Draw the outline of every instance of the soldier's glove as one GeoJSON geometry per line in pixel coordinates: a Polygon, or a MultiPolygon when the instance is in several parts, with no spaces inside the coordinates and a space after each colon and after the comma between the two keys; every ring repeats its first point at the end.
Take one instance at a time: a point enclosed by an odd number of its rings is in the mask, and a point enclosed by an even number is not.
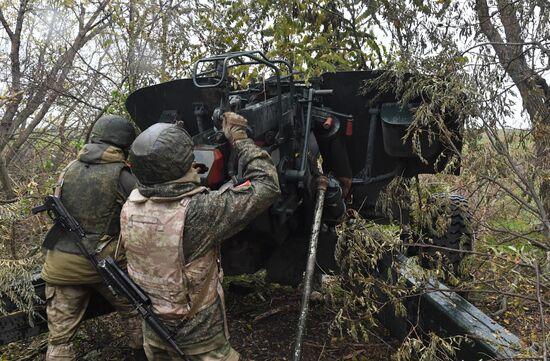
{"type": "Polygon", "coordinates": [[[225,112],[222,116],[222,129],[225,136],[232,145],[236,140],[240,140],[248,138],[246,131],[247,126],[248,122],[244,117],[233,112],[225,112]]]}

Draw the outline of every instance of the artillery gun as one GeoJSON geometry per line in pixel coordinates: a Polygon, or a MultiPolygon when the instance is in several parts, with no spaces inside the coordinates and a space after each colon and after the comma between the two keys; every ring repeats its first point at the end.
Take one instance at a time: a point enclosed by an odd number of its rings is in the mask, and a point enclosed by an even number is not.
{"type": "MultiPolygon", "coordinates": [[[[270,209],[260,215],[244,230],[224,243],[222,247],[222,265],[226,275],[248,274],[265,268],[268,281],[296,286],[302,279],[308,256],[308,241],[314,221],[315,212],[315,179],[323,173],[328,179],[319,231],[318,252],[316,256],[317,272],[338,272],[334,257],[336,238],[334,228],[347,208],[356,209],[364,218],[384,222],[389,220],[376,209],[377,201],[384,190],[395,177],[411,178],[423,173],[433,174],[442,171],[453,154],[440,138],[430,139],[427,131],[420,140],[422,159],[413,150],[413,145],[406,132],[413,119],[411,105],[403,107],[392,92],[360,91],[364,83],[382,75],[381,71],[360,71],[325,73],[310,84],[295,80],[291,64],[283,60],[271,60],[258,50],[223,54],[201,59],[194,66],[192,78],[177,80],[140,89],[128,96],[126,107],[135,122],[142,130],[157,122],[182,122],[195,141],[195,161],[204,165],[200,182],[214,190],[229,184],[241,182],[241,165],[220,131],[220,115],[229,109],[248,118],[250,137],[270,154],[277,168],[281,187],[281,196],[270,209]],[[233,76],[242,69],[253,66],[270,70],[272,74],[242,86],[233,76]]],[[[448,335],[468,335],[475,341],[464,344],[458,357],[473,360],[513,356],[519,340],[472,305],[440,283],[432,283],[438,289],[406,302],[419,306],[405,318],[399,318],[387,310],[381,310],[380,321],[397,336],[405,333],[412,318],[426,331],[434,331],[448,335]]],[[[444,250],[446,260],[456,266],[466,250],[471,249],[473,237],[467,226],[468,214],[452,204],[465,202],[459,196],[451,196],[453,226],[445,234],[432,237],[432,242],[444,250]]],[[[38,320],[32,327],[28,325],[26,315],[13,309],[14,313],[0,319],[0,345],[46,331],[45,322],[38,320]]],[[[389,271],[404,276],[409,286],[418,286],[418,281],[404,263],[406,255],[390,255],[397,263],[384,260],[379,265],[381,276],[389,271]]],[[[446,118],[446,126],[454,134],[452,148],[461,150],[461,125],[450,113],[446,118]]],[[[88,316],[93,317],[110,311],[98,295],[89,303],[88,316]]],[[[409,209],[399,209],[396,218],[406,231],[410,221],[409,209]]],[[[36,294],[43,294],[43,282],[36,278],[36,294]]]]}

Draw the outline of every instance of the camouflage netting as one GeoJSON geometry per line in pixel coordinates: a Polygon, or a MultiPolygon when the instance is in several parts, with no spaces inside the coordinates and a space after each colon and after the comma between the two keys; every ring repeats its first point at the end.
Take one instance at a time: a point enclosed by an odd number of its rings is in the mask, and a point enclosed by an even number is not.
{"type": "Polygon", "coordinates": [[[28,223],[28,205],[24,202],[3,205],[0,209],[0,217],[2,221],[0,228],[0,315],[4,315],[15,310],[21,310],[28,312],[30,321],[33,315],[33,306],[38,300],[34,292],[32,281],[33,276],[40,267],[42,260],[42,255],[39,250],[39,240],[42,233],[42,221],[37,218],[32,224],[28,223]],[[22,233],[25,237],[20,237],[22,233]]]}
{"type": "Polygon", "coordinates": [[[16,310],[22,310],[28,313],[31,321],[33,314],[33,307],[36,302],[39,302],[39,298],[35,295],[34,288],[32,284],[33,276],[37,270],[36,266],[32,260],[0,260],[0,296],[0,315],[5,315],[14,311],[13,305],[16,310]]]}

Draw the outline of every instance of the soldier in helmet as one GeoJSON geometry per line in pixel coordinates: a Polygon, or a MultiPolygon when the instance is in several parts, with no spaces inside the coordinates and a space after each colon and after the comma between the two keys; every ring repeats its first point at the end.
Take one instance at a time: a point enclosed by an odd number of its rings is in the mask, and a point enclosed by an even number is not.
{"type": "MultiPolygon", "coordinates": [[[[82,226],[87,234],[83,242],[89,252],[94,253],[100,258],[114,256],[120,229],[120,211],[126,199],[136,184],[136,180],[127,167],[126,160],[128,150],[135,137],[135,129],[129,121],[119,116],[104,116],[97,121],[93,127],[89,141],[79,153],[77,159],[71,162],[62,172],[55,190],[55,195],[60,197],[66,208],[82,226]]],[[[119,311],[130,337],[130,346],[136,360],[146,360],[142,344],[141,321],[128,303],[123,300],[114,297],[104,284],[93,266],[78,248],[72,235],[59,226],[54,225],[47,234],[43,245],[47,251],[41,277],[46,281],[46,307],[48,319],[49,339],[46,361],[65,360],[76,360],[76,355],[71,341],[83,317],[93,291],[99,292],[119,311]]],[[[122,255],[117,255],[119,261],[124,261],[122,255]]]]}
{"type": "MultiPolygon", "coordinates": [[[[210,191],[201,185],[194,160],[192,139],[180,125],[161,123],[153,125],[138,136],[131,147],[129,159],[138,180],[138,186],[131,194],[121,212],[121,240],[126,250],[129,274],[151,298],[154,311],[176,334],[175,340],[186,355],[186,360],[219,360],[234,361],[239,359],[239,355],[229,344],[226,323],[219,249],[221,242],[240,231],[260,213],[267,209],[276,199],[280,193],[276,169],[268,153],[255,145],[246,135],[247,120],[234,113],[224,113],[223,118],[223,131],[244,166],[243,175],[246,182],[216,191],[210,191]]],[[[144,347],[149,361],[170,360],[179,360],[178,355],[144,323],[144,347]]]]}

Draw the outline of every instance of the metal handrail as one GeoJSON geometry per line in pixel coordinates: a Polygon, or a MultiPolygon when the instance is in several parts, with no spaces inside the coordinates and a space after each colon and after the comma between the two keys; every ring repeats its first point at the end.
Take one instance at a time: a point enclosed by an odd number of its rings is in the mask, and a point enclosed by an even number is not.
{"type": "MultiPolygon", "coordinates": [[[[290,77],[290,85],[291,99],[293,99],[294,92],[292,67],[290,63],[281,59],[270,60],[262,51],[255,50],[253,51],[245,51],[224,53],[200,59],[194,64],[193,68],[192,77],[194,85],[199,88],[214,88],[223,87],[227,79],[227,73],[229,69],[238,66],[242,66],[262,64],[272,69],[275,73],[279,118],[281,121],[279,124],[279,133],[277,139],[281,136],[284,128],[282,102],[281,77],[281,72],[279,68],[276,64],[284,64],[288,69],[290,77]],[[217,65],[222,60],[222,66],[221,71],[214,69],[208,70],[198,73],[199,65],[213,62],[217,65]],[[206,76],[215,73],[221,75],[216,82],[205,84],[200,82],[199,78],[204,78],[213,79],[206,76]],[[234,64],[230,64],[230,60],[237,59],[238,63],[234,64]],[[242,57],[250,59],[250,61],[242,61],[242,57]]],[[[225,96],[228,97],[231,93],[227,87],[225,90],[225,96]]],[[[224,101],[222,98],[222,106],[224,101]]]]}

